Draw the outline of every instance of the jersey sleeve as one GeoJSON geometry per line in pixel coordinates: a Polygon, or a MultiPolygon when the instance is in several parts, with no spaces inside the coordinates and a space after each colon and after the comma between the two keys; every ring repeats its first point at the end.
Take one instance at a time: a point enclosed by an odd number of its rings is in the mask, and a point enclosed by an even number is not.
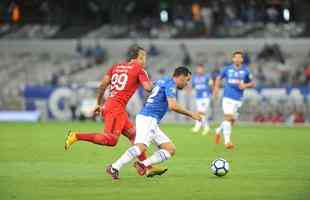
{"type": "Polygon", "coordinates": [[[222,79],[226,78],[227,76],[227,69],[225,66],[220,72],[218,76],[219,77],[222,79]]]}
{"type": "Polygon", "coordinates": [[[106,73],[106,75],[109,75],[107,76],[112,77],[112,73],[114,66],[114,65],[110,67],[106,73]]]}
{"type": "Polygon", "coordinates": [[[172,98],[176,98],[176,85],[174,84],[168,83],[170,84],[167,84],[165,88],[165,92],[166,96],[172,98]]]}
{"type": "Polygon", "coordinates": [[[140,69],[139,71],[138,78],[140,83],[148,81],[150,81],[147,73],[144,69],[140,69]]]}

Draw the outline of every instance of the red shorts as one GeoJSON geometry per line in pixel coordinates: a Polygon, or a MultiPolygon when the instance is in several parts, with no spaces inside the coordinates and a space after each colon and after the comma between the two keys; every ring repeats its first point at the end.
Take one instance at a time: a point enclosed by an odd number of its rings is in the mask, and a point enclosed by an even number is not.
{"type": "Polygon", "coordinates": [[[104,133],[107,134],[114,134],[118,136],[123,133],[125,133],[129,131],[127,130],[134,128],[133,124],[130,120],[128,114],[125,109],[118,105],[112,104],[106,104],[102,112],[102,116],[104,120],[105,124],[104,133]]]}

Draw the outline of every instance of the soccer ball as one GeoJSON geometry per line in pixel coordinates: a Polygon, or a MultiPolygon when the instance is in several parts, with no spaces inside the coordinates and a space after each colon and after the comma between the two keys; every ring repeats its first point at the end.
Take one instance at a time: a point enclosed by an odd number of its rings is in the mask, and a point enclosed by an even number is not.
{"type": "Polygon", "coordinates": [[[226,175],[229,171],[229,164],[226,160],[222,158],[218,158],[218,159],[213,160],[211,164],[211,169],[213,174],[220,177],[226,175]]]}

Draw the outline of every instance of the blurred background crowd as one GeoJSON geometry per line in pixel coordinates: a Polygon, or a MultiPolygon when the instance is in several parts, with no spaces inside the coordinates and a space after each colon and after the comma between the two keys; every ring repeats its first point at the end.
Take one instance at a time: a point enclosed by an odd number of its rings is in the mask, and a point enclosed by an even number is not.
{"type": "MultiPolygon", "coordinates": [[[[69,87],[74,93],[64,105],[70,110],[72,118],[84,118],[80,111],[91,102],[95,95],[95,89],[101,77],[109,66],[126,59],[126,53],[136,42],[148,50],[148,70],[153,80],[169,74],[175,66],[184,65],[194,68],[198,63],[204,65],[207,73],[215,77],[223,66],[231,63],[231,52],[236,49],[245,51],[245,64],[249,65],[258,84],[256,91],[248,94],[243,109],[243,121],[249,121],[278,123],[282,122],[293,123],[309,122],[310,118],[309,100],[310,96],[310,39],[310,1],[284,0],[169,0],[152,1],[122,0],[117,1],[81,0],[31,0],[27,1],[17,0],[2,0],[0,4],[0,110],[27,110],[29,98],[35,99],[35,109],[45,110],[48,119],[49,111],[49,100],[32,97],[28,97],[24,89],[28,86],[69,87]],[[269,93],[264,90],[275,89],[269,93]]],[[[180,99],[190,106],[190,99],[180,99]]],[[[187,91],[192,95],[194,91],[187,91]]]]}

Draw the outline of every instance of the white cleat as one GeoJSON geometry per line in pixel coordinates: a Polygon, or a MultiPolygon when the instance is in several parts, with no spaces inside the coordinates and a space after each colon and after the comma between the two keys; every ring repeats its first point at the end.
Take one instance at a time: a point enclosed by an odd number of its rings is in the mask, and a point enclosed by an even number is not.
{"type": "Polygon", "coordinates": [[[209,126],[205,126],[203,131],[202,134],[202,135],[206,135],[209,134],[210,130],[210,127],[209,126]]]}
{"type": "Polygon", "coordinates": [[[192,132],[197,133],[199,132],[200,128],[198,127],[194,127],[193,129],[192,127],[192,132]]]}

